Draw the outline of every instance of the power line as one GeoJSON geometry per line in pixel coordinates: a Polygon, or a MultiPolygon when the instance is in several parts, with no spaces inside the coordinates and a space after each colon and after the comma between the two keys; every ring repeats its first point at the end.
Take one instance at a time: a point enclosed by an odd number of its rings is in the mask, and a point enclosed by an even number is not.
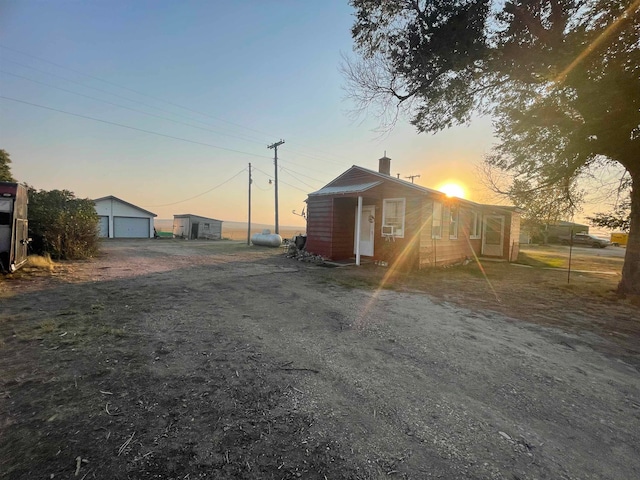
{"type": "MultiPolygon", "coordinates": [[[[56,63],[4,45],[0,44],[0,48],[49,64],[62,69],[70,71],[75,73],[131,92],[196,114],[236,127],[266,136],[272,136],[271,134],[258,130],[218,117],[172,102],[168,100],[144,93],[120,84],[56,63]]],[[[207,124],[198,120],[183,116],[171,111],[136,101],[126,97],[62,77],[58,75],[48,72],[10,60],[3,59],[21,66],[39,71],[48,75],[56,76],[70,82],[76,83],[84,87],[92,89],[152,108],[185,118],[189,118],[200,123],[207,124]]],[[[333,163],[342,166],[347,159],[335,154],[331,152],[327,152],[295,142],[291,142],[292,144],[320,152],[323,156],[322,157],[301,152],[291,151],[294,153],[311,158],[333,163]],[[327,158],[327,154],[343,161],[341,162],[334,161],[327,158]]],[[[250,140],[239,137],[242,139],[254,142],[258,142],[258,140],[250,140]]]]}
{"type": "MultiPolygon", "coordinates": [[[[135,100],[131,98],[86,84],[75,80],[11,60],[4,60],[17,65],[53,77],[58,78],[64,81],[81,86],[81,87],[93,90],[140,105],[176,116],[197,122],[203,125],[209,126],[209,123],[198,120],[188,116],[182,115],[166,109],[135,100]]],[[[4,72],[37,83],[80,96],[97,100],[123,108],[154,116],[179,123],[181,122],[139,110],[134,109],[104,100],[78,93],[55,86],[10,72],[4,72]]],[[[264,141],[245,136],[240,136],[228,134],[207,129],[204,129],[217,133],[230,136],[263,145],[264,141]]],[[[195,128],[205,128],[184,123],[195,128]]]]}
{"type": "MultiPolygon", "coordinates": [[[[296,186],[290,184],[281,180],[280,179],[280,183],[284,183],[284,184],[296,189],[305,193],[309,193],[308,192],[307,190],[304,190],[296,186]]],[[[263,174],[269,178],[271,178],[270,174],[269,174],[258,168],[254,166],[251,168],[255,171],[257,171],[263,174]]],[[[310,187],[313,188],[315,187],[310,187]]]]}
{"type": "Polygon", "coordinates": [[[235,178],[248,169],[246,167],[228,179],[206,191],[196,195],[183,200],[166,204],[156,205],[148,205],[143,207],[147,208],[151,208],[169,206],[174,205],[188,201],[197,198],[206,194],[222,186],[235,178]]]}
{"type": "MultiPolygon", "coordinates": [[[[326,170],[322,171],[317,169],[312,168],[307,165],[294,162],[290,160],[289,160],[285,157],[284,159],[280,158],[280,160],[284,160],[285,163],[297,166],[309,171],[324,174],[328,173],[327,172],[326,170]]],[[[326,183],[328,180],[326,181],[322,181],[326,183]]]]}
{"type": "MultiPolygon", "coordinates": [[[[281,165],[280,164],[280,168],[283,170],[288,170],[288,171],[307,178],[311,180],[315,181],[319,183],[326,183],[326,181],[320,180],[302,173],[298,172],[288,168],[281,165]]],[[[293,162],[288,162],[291,163],[293,162]]]]}
{"type": "Polygon", "coordinates": [[[280,183],[282,183],[290,187],[298,190],[308,195],[309,192],[308,191],[298,187],[290,184],[281,180],[280,179],[280,183]]]}
{"type": "Polygon", "coordinates": [[[270,134],[253,129],[235,123],[221,118],[215,117],[209,114],[195,110],[185,106],[138,91],[117,83],[94,76],[50,61],[0,44],[0,47],[5,49],[55,66],[99,81],[131,92],[142,96],[166,103],[173,106],[219,121],[264,135],[268,135],[270,134]]]}
{"type": "MultiPolygon", "coordinates": [[[[0,69],[0,73],[11,75],[25,80],[55,89],[78,96],[101,102],[124,109],[145,115],[169,121],[178,124],[230,137],[259,144],[263,144],[264,142],[221,132],[204,127],[191,124],[152,113],[130,107],[106,100],[72,91],[70,90],[17,74],[0,69]]],[[[109,92],[103,92],[109,94],[109,92]]]]}
{"type": "Polygon", "coordinates": [[[313,186],[296,177],[296,176],[291,173],[291,171],[282,167],[281,166],[281,170],[293,177],[294,179],[310,188],[315,189],[317,188],[313,186]]]}
{"type": "Polygon", "coordinates": [[[209,147],[221,150],[228,151],[245,155],[254,156],[260,158],[270,158],[265,156],[237,150],[206,143],[165,134],[122,124],[84,115],[70,112],[21,100],[0,95],[0,99],[3,99],[57,112],[77,117],[91,120],[111,125],[129,129],[163,137],[209,147]]]}

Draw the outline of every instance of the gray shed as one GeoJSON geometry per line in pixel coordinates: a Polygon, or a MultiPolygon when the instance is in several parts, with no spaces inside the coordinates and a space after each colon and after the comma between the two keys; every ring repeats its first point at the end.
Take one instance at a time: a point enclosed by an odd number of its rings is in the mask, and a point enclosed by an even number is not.
{"type": "Polygon", "coordinates": [[[172,233],[175,238],[200,239],[222,239],[222,221],[216,219],[198,216],[191,214],[179,214],[174,216],[172,233]]]}

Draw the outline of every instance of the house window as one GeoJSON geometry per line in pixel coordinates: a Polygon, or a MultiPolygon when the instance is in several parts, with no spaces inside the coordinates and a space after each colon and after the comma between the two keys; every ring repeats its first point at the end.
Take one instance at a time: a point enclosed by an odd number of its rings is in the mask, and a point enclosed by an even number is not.
{"type": "Polygon", "coordinates": [[[459,211],[457,206],[452,205],[449,210],[450,211],[449,234],[449,239],[458,239],[458,229],[459,215],[459,211]]]}
{"type": "Polygon", "coordinates": [[[393,234],[395,237],[404,238],[405,216],[405,198],[395,198],[393,199],[383,199],[383,213],[382,222],[383,234],[386,226],[388,231],[388,227],[393,227],[393,234]]]}
{"type": "Polygon", "coordinates": [[[469,235],[471,239],[476,239],[480,238],[481,234],[480,227],[481,229],[481,220],[480,216],[477,211],[470,211],[470,222],[469,235]]]}
{"type": "Polygon", "coordinates": [[[432,228],[432,237],[437,239],[441,238],[442,230],[442,215],[443,211],[442,207],[442,203],[438,202],[433,202],[432,228]]]}
{"type": "Polygon", "coordinates": [[[208,223],[204,223],[204,231],[209,231],[210,229],[210,224],[208,223]]]}

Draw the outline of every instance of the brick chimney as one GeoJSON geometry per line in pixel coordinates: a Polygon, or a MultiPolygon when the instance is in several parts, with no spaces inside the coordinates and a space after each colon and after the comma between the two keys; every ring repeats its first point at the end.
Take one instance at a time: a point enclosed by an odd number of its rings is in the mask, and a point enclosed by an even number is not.
{"type": "Polygon", "coordinates": [[[386,156],[386,152],[385,150],[385,155],[381,158],[379,160],[379,173],[384,174],[390,176],[390,163],[391,159],[386,156]]]}

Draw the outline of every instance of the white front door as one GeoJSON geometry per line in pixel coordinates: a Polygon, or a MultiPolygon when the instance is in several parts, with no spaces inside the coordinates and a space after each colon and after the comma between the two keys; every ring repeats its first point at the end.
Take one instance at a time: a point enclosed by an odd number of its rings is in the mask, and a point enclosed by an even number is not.
{"type": "MultiPolygon", "coordinates": [[[[360,256],[374,256],[375,217],[375,206],[372,205],[362,206],[362,212],[360,226],[360,256]]],[[[358,228],[357,221],[358,216],[356,207],[356,222],[354,236],[354,254],[356,254],[357,228],[358,228]]]]}
{"type": "Polygon", "coordinates": [[[485,215],[483,221],[482,248],[482,255],[502,257],[503,255],[503,249],[504,229],[505,217],[497,215],[485,215]]]}

